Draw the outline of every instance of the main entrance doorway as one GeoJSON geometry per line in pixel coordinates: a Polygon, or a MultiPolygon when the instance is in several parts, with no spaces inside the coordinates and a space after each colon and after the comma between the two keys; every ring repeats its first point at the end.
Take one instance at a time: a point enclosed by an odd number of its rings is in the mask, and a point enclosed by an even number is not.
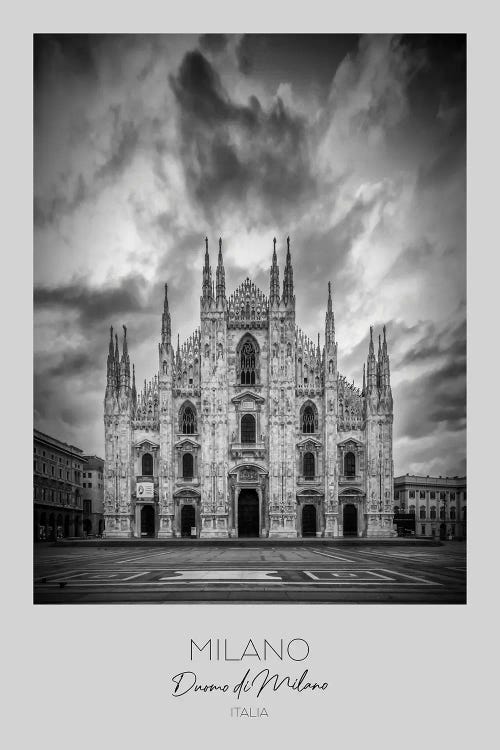
{"type": "Polygon", "coordinates": [[[155,533],[155,515],[153,506],[149,505],[144,505],[141,510],[141,537],[154,537],[155,533]]]}
{"type": "Polygon", "coordinates": [[[316,511],[316,507],[311,504],[307,504],[303,506],[302,517],[302,536],[307,537],[316,536],[317,524],[316,511]]]}
{"type": "Polygon", "coordinates": [[[351,504],[345,504],[343,511],[343,536],[357,536],[357,509],[355,505],[351,504]]]}
{"type": "Polygon", "coordinates": [[[195,513],[195,506],[186,504],[182,507],[181,514],[181,537],[191,537],[191,529],[196,526],[195,513]]]}
{"type": "Polygon", "coordinates": [[[259,537],[259,500],[257,492],[252,489],[240,490],[238,501],[238,537],[259,537]]]}

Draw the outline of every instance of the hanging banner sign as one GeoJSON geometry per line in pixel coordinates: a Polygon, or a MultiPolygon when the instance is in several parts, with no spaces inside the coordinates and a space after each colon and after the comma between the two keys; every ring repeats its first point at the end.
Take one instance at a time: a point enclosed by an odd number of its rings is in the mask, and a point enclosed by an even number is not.
{"type": "Polygon", "coordinates": [[[154,484],[151,482],[138,482],[136,488],[137,499],[144,498],[150,498],[154,497],[154,484]]]}

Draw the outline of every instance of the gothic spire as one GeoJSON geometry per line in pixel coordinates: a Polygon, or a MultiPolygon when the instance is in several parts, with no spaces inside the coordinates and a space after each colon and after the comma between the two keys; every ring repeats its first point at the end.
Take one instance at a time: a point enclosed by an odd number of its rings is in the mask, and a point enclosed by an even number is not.
{"type": "Polygon", "coordinates": [[[270,274],[270,305],[279,304],[279,269],[277,261],[276,246],[276,238],[273,238],[273,248],[272,264],[270,274]]]}
{"type": "Polygon", "coordinates": [[[113,387],[116,383],[116,366],[114,354],[113,339],[113,326],[110,329],[110,336],[109,349],[107,361],[107,379],[108,385],[113,387]]]}
{"type": "Polygon", "coordinates": [[[383,342],[382,346],[381,369],[381,384],[384,389],[390,390],[390,369],[389,358],[387,349],[386,334],[386,328],[384,324],[383,329],[383,342]]]}
{"type": "Polygon", "coordinates": [[[225,298],[225,272],[223,263],[222,250],[222,240],[223,239],[219,238],[219,244],[218,263],[216,273],[216,297],[217,303],[221,302],[223,305],[225,298]]]}
{"type": "Polygon", "coordinates": [[[284,273],[283,288],[283,295],[282,295],[284,303],[287,304],[294,301],[293,272],[291,260],[290,245],[290,239],[291,238],[287,237],[287,252],[285,269],[284,273]]]}
{"type": "Polygon", "coordinates": [[[133,363],[132,370],[132,396],[133,402],[135,405],[137,398],[136,386],[135,375],[135,366],[133,363]]]}
{"type": "Polygon", "coordinates": [[[164,301],[164,310],[162,316],[162,329],[161,333],[162,339],[162,343],[165,344],[170,345],[171,341],[171,318],[169,310],[168,299],[168,286],[165,282],[164,301]]]}
{"type": "Polygon", "coordinates": [[[122,355],[120,369],[120,384],[125,387],[128,387],[130,384],[130,358],[128,352],[127,337],[127,327],[123,324],[123,338],[122,355]]]}
{"type": "Polygon", "coordinates": [[[114,358],[113,339],[113,328],[111,325],[110,329],[110,333],[109,352],[109,356],[112,360],[114,358]]]}
{"type": "Polygon", "coordinates": [[[335,342],[335,326],[333,310],[332,299],[331,287],[331,283],[329,280],[328,285],[328,292],[327,311],[325,321],[325,334],[326,342],[327,346],[333,346],[335,342]]]}
{"type": "Polygon", "coordinates": [[[123,327],[124,334],[123,343],[123,352],[122,359],[127,360],[128,358],[128,349],[126,336],[127,332],[127,328],[124,324],[123,327]]]}
{"type": "Polygon", "coordinates": [[[203,271],[202,297],[204,301],[209,301],[212,297],[212,281],[211,272],[208,249],[208,239],[206,236],[205,241],[205,255],[203,271]]]}
{"type": "Polygon", "coordinates": [[[370,337],[369,350],[367,364],[367,391],[371,392],[376,389],[377,383],[377,363],[375,358],[373,342],[373,328],[374,327],[370,326],[370,337]]]}

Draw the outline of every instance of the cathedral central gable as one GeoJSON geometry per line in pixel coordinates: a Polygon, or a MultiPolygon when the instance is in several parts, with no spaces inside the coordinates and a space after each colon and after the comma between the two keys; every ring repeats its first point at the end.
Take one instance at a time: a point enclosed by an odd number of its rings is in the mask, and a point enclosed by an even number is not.
{"type": "Polygon", "coordinates": [[[265,294],[248,278],[230,295],[227,303],[228,319],[228,328],[265,328],[268,324],[268,300],[265,294]]]}

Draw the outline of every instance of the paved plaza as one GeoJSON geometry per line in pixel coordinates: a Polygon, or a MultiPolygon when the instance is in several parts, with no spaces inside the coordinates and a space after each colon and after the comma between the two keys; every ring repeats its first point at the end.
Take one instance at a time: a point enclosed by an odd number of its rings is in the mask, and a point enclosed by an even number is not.
{"type": "Polygon", "coordinates": [[[286,545],[256,544],[252,546],[199,545],[192,543],[180,546],[68,546],[36,545],[34,551],[34,603],[41,603],[231,603],[466,603],[466,548],[463,542],[449,542],[439,546],[400,545],[396,546],[369,544],[354,546],[335,544],[286,545]]]}

